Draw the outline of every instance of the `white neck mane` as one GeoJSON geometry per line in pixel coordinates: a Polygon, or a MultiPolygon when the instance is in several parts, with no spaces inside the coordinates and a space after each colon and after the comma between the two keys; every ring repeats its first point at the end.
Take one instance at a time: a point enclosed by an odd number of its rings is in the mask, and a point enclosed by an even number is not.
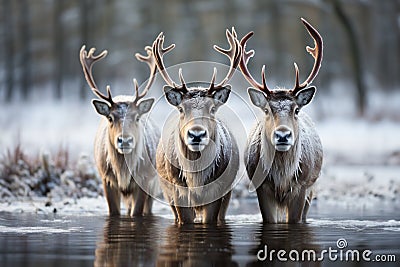
{"type": "Polygon", "coordinates": [[[146,153],[146,147],[144,135],[143,125],[141,125],[137,128],[141,131],[138,135],[135,146],[132,152],[128,154],[120,154],[114,147],[111,141],[108,142],[107,147],[107,164],[112,166],[112,169],[117,179],[119,187],[122,189],[127,189],[131,181],[131,177],[140,178],[136,176],[140,173],[139,168],[145,164],[146,153]]]}
{"type": "Polygon", "coordinates": [[[261,132],[261,139],[260,160],[262,161],[264,172],[269,174],[269,175],[273,180],[276,187],[285,188],[289,188],[293,181],[293,177],[297,182],[298,173],[301,172],[300,166],[301,158],[301,134],[298,135],[294,144],[290,150],[286,152],[282,152],[276,151],[274,147],[265,133],[265,127],[263,124],[260,128],[261,132]]]}
{"type": "Polygon", "coordinates": [[[180,138],[179,132],[180,131],[176,130],[174,136],[176,146],[174,146],[174,154],[177,155],[177,160],[183,176],[185,177],[187,185],[190,187],[196,187],[204,185],[214,173],[220,159],[222,151],[221,150],[221,144],[225,144],[222,139],[226,138],[223,134],[221,127],[217,122],[215,132],[216,132],[214,140],[209,140],[211,141],[201,153],[201,155],[198,159],[194,160],[189,160],[189,153],[195,153],[189,150],[180,138]]]}

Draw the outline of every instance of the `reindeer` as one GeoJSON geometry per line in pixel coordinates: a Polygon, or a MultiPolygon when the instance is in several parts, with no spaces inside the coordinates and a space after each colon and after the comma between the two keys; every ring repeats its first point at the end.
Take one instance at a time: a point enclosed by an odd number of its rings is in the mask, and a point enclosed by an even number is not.
{"type": "Polygon", "coordinates": [[[180,86],[171,79],[164,66],[163,56],[174,48],[175,44],[163,49],[164,37],[162,32],[153,44],[153,52],[159,72],[167,84],[164,88],[166,100],[179,111],[179,115],[173,118],[173,122],[167,130],[168,134],[162,136],[157,149],[156,164],[158,172],[161,178],[161,186],[165,197],[172,209],[176,220],[179,224],[194,223],[194,219],[201,219],[201,223],[215,223],[224,221],[231,194],[231,188],[239,167],[238,147],[234,138],[224,123],[215,116],[219,107],[226,103],[231,91],[231,86],[227,85],[240,61],[241,53],[241,48],[237,38],[233,28],[231,33],[227,29],[226,33],[230,48],[226,50],[214,45],[215,50],[227,56],[230,60],[230,68],[225,78],[219,83],[215,85],[216,71],[215,67],[211,83],[185,83],[182,73],[182,69],[179,69],[180,86]]]}
{"type": "Polygon", "coordinates": [[[144,99],[154,80],[157,69],[150,46],[146,46],[147,56],[136,54],[136,58],[141,61],[147,63],[150,69],[150,76],[146,85],[141,94],[136,79],[134,79],[135,96],[120,95],[115,97],[111,96],[110,86],[107,86],[107,95],[100,92],[94,80],[92,73],[92,67],[94,63],[104,58],[107,54],[106,50],[95,56],[95,48],[90,49],[88,53],[83,45],[80,51],[80,60],[86,80],[95,95],[101,99],[93,99],[92,103],[97,113],[103,116],[95,138],[94,149],[96,165],[102,179],[110,215],[120,215],[121,194],[129,215],[133,216],[150,214],[152,206],[152,197],[147,193],[156,191],[158,180],[155,167],[155,152],[159,137],[159,131],[150,120],[143,117],[152,107],[155,98],[144,99]]]}
{"type": "Polygon", "coordinates": [[[314,57],[314,66],[308,77],[303,83],[299,84],[299,71],[295,62],[295,85],[293,89],[278,89],[272,90],[268,88],[265,76],[265,66],[263,66],[261,74],[262,78],[262,84],[258,83],[249,72],[247,66],[249,59],[254,56],[254,50],[246,51],[246,43],[254,33],[250,32],[241,39],[240,43],[243,51],[240,66],[241,71],[245,78],[254,88],[249,88],[248,93],[252,103],[263,111],[263,120],[258,122],[250,133],[245,151],[245,162],[248,175],[256,189],[259,205],[264,223],[275,223],[283,220],[282,215],[286,213],[286,222],[291,223],[305,222],[307,214],[313,195],[312,186],[320,175],[323,156],[321,141],[309,116],[301,109],[311,102],[317,89],[313,86],[309,86],[317,75],[321,64],[323,52],[323,42],[320,35],[304,18],[302,21],[315,43],[315,48],[306,47],[306,50],[314,57]]]}

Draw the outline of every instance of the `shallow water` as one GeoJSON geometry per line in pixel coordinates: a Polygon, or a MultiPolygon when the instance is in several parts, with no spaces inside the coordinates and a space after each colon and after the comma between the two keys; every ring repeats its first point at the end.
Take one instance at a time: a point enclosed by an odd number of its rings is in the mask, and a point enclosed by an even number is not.
{"type": "Polygon", "coordinates": [[[226,224],[217,226],[191,225],[180,226],[175,225],[169,212],[165,211],[155,216],[143,218],[131,218],[125,217],[113,218],[103,215],[71,215],[19,213],[0,212],[0,266],[119,266],[252,266],[271,265],[270,256],[274,265],[297,266],[328,266],[332,265],[363,266],[373,263],[378,266],[398,266],[400,259],[400,215],[397,208],[382,204],[379,209],[351,209],[317,204],[312,207],[308,224],[290,225],[281,224],[275,225],[263,225],[255,202],[246,202],[238,208],[233,207],[229,212],[226,224]],[[367,250],[372,250],[368,258],[374,260],[377,254],[387,258],[394,256],[398,262],[366,262],[361,256],[367,250]],[[350,250],[359,252],[360,261],[353,261],[350,254],[347,260],[345,255],[350,250]],[[307,257],[306,251],[315,251],[316,259],[307,257]],[[329,256],[327,252],[321,256],[323,250],[337,250],[329,256]],[[311,259],[311,262],[302,262],[303,253],[306,260],[311,259]],[[277,256],[277,250],[283,250],[281,257],[277,256]],[[339,249],[343,244],[347,243],[346,247],[339,249]],[[336,242],[341,239],[341,244],[336,242]]]}

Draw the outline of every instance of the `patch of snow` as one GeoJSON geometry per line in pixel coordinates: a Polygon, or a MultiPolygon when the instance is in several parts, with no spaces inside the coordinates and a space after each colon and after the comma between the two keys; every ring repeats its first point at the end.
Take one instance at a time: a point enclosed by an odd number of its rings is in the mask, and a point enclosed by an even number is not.
{"type": "Polygon", "coordinates": [[[351,163],[366,164],[372,163],[377,164],[389,164],[388,155],[400,151],[400,140],[397,133],[400,133],[400,123],[386,120],[373,122],[364,119],[356,120],[351,120],[340,118],[332,118],[332,119],[316,123],[317,130],[320,135],[324,149],[325,157],[328,163],[332,163],[335,158],[341,157],[347,162],[351,163]]]}
{"type": "Polygon", "coordinates": [[[227,215],[226,218],[227,221],[230,222],[243,224],[252,223],[258,223],[262,222],[262,218],[261,213],[256,213],[258,214],[247,214],[231,215],[227,215]]]}
{"type": "Polygon", "coordinates": [[[6,226],[0,225],[0,232],[3,233],[14,233],[27,234],[38,233],[51,234],[66,233],[77,232],[81,232],[83,228],[81,227],[73,227],[60,229],[60,228],[47,227],[43,226],[29,227],[20,227],[6,226]]]}
{"type": "Polygon", "coordinates": [[[336,220],[314,219],[308,219],[308,223],[313,226],[321,227],[322,226],[326,226],[344,229],[348,229],[361,230],[369,228],[373,228],[385,230],[390,231],[400,231],[400,221],[394,220],[381,221],[371,220],[336,220]]]}
{"type": "Polygon", "coordinates": [[[317,180],[316,187],[317,198],[326,201],[335,203],[339,205],[348,206],[373,206],[380,202],[384,204],[393,205],[398,205],[400,200],[400,166],[394,166],[355,165],[351,166],[331,165],[325,167],[319,180],[317,180]]]}

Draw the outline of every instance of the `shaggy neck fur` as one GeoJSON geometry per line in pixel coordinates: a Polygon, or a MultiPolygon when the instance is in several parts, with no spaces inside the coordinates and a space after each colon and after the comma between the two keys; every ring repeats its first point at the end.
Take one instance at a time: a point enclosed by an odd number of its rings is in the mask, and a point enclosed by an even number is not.
{"type": "Polygon", "coordinates": [[[214,174],[217,165],[223,152],[221,140],[221,136],[222,131],[221,126],[217,122],[214,136],[210,136],[210,142],[202,152],[194,152],[188,149],[188,148],[180,136],[179,131],[175,130],[174,136],[176,146],[174,147],[181,173],[185,180],[186,184],[190,187],[196,187],[204,185],[210,182],[214,174]]]}
{"type": "Polygon", "coordinates": [[[283,152],[276,151],[274,147],[265,133],[265,127],[263,124],[260,128],[261,134],[261,148],[260,159],[266,159],[262,161],[263,167],[265,172],[268,172],[268,178],[274,182],[275,188],[280,190],[278,191],[287,191],[291,190],[291,185],[293,182],[297,182],[298,172],[302,170],[300,169],[301,155],[301,135],[296,136],[295,142],[289,151],[283,152]]]}
{"type": "Polygon", "coordinates": [[[128,154],[120,154],[115,148],[112,141],[108,137],[107,152],[106,150],[107,158],[107,162],[108,166],[113,166],[112,169],[117,179],[119,187],[122,191],[127,191],[131,181],[131,176],[137,177],[138,171],[140,167],[144,162],[146,150],[144,134],[142,121],[140,121],[138,127],[139,131],[138,138],[132,152],[128,154]]]}

